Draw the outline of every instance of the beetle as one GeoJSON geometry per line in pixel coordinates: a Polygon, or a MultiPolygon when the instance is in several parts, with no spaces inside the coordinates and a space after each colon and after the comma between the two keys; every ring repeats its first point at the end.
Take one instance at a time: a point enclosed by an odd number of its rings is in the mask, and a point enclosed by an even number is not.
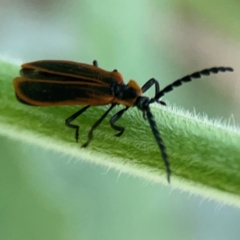
{"type": "Polygon", "coordinates": [[[150,110],[150,104],[155,102],[165,106],[167,104],[160,100],[166,93],[170,92],[176,87],[182,85],[182,83],[187,82],[212,74],[216,74],[219,72],[233,71],[232,67],[215,67],[196,72],[179,79],[175,81],[161,90],[158,81],[154,78],[149,79],[141,88],[134,80],[130,80],[127,84],[124,83],[122,75],[117,70],[107,71],[99,68],[96,60],[93,61],[93,65],[69,61],[57,60],[42,60],[23,64],[20,71],[21,77],[16,77],[13,81],[16,96],[19,101],[25,104],[36,106],[49,106],[72,105],[86,105],[65,120],[65,126],[75,129],[75,138],[78,142],[79,134],[79,126],[71,123],[91,106],[95,106],[111,104],[107,111],[97,120],[91,128],[88,134],[88,139],[81,147],[87,147],[93,137],[93,132],[108,114],[116,105],[120,104],[126,106],[111,117],[110,122],[111,127],[118,132],[115,136],[120,137],[126,128],[115,124],[129,108],[136,106],[143,114],[143,118],[148,120],[151,129],[160,150],[166,169],[168,182],[170,182],[170,176],[171,172],[170,165],[164,144],[153,115],[150,110]],[[155,87],[155,96],[151,98],[141,95],[153,86],[155,87]]]}

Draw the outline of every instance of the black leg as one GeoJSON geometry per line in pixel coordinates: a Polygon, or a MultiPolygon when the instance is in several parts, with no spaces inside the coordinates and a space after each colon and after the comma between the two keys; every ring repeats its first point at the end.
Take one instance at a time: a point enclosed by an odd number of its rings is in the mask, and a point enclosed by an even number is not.
{"type": "Polygon", "coordinates": [[[155,96],[160,90],[159,83],[156,79],[152,78],[146,82],[142,87],[142,89],[141,87],[143,93],[147,91],[149,89],[155,84],[155,96]]]}
{"type": "Polygon", "coordinates": [[[94,60],[93,63],[94,66],[98,67],[98,63],[97,60],[94,60]]]}
{"type": "Polygon", "coordinates": [[[110,124],[112,128],[120,132],[114,135],[114,136],[119,137],[123,134],[125,129],[124,127],[115,125],[115,123],[123,114],[126,110],[128,110],[129,107],[127,107],[123,109],[116,113],[110,120],[110,124]]]}
{"type": "Polygon", "coordinates": [[[94,129],[96,129],[98,126],[108,114],[116,105],[117,104],[112,104],[108,110],[102,115],[100,119],[95,122],[88,134],[88,138],[87,142],[86,142],[81,146],[83,147],[87,147],[90,142],[91,141],[93,137],[93,133],[94,129]]]}
{"type": "MultiPolygon", "coordinates": [[[[145,92],[155,84],[155,97],[159,92],[160,88],[159,83],[156,79],[153,78],[149,80],[142,86],[142,90],[143,94],[145,92]]],[[[151,102],[156,102],[162,105],[166,106],[166,103],[162,101],[156,100],[155,98],[151,100],[153,101],[151,102]]],[[[146,119],[146,114],[143,114],[144,119],[146,119]]]]}
{"type": "Polygon", "coordinates": [[[79,136],[79,127],[80,126],[76,125],[70,123],[77,118],[79,116],[91,106],[86,106],[84,107],[75,113],[65,120],[65,125],[68,127],[75,129],[75,136],[76,142],[78,142],[79,136]]]}
{"type": "Polygon", "coordinates": [[[164,101],[161,101],[157,100],[156,102],[164,106],[168,106],[167,105],[164,101]]]}

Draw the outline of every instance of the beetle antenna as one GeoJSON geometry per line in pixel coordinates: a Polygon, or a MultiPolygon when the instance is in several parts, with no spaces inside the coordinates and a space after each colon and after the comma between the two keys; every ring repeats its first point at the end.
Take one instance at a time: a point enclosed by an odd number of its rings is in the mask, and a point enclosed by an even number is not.
{"type": "Polygon", "coordinates": [[[157,128],[156,121],[155,123],[154,117],[151,112],[149,107],[146,111],[147,118],[154,136],[156,140],[160,150],[161,150],[161,154],[165,165],[166,166],[167,174],[167,179],[170,184],[170,177],[171,173],[170,164],[168,160],[168,158],[164,144],[159,132],[157,128]]]}
{"type": "Polygon", "coordinates": [[[175,81],[174,82],[163,89],[158,93],[156,95],[154,98],[156,100],[158,100],[167,93],[173,90],[174,88],[182,85],[182,83],[187,82],[189,82],[193,80],[194,79],[198,79],[202,77],[203,76],[208,76],[211,74],[216,74],[220,72],[225,72],[230,71],[228,72],[233,72],[233,68],[229,67],[215,67],[208,69],[204,69],[204,70],[193,73],[175,81]]]}

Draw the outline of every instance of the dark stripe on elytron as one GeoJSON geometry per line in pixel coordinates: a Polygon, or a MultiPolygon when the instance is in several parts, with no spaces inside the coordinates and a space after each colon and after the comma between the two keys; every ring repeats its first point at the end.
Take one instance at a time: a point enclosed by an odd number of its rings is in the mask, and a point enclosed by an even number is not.
{"type": "Polygon", "coordinates": [[[104,96],[109,97],[113,96],[110,87],[104,87],[84,85],[70,84],[51,84],[43,82],[24,81],[19,83],[19,88],[21,93],[29,99],[33,101],[38,101],[40,106],[42,102],[50,102],[54,103],[64,101],[74,101],[84,99],[91,99],[91,94],[98,95],[104,97],[104,96]]]}
{"type": "Polygon", "coordinates": [[[78,78],[82,76],[95,79],[111,84],[112,82],[116,82],[116,80],[110,77],[102,77],[102,72],[106,74],[106,75],[110,75],[112,73],[92,66],[91,65],[75,64],[71,62],[50,61],[39,61],[37,62],[33,62],[28,66],[34,66],[37,68],[41,68],[40,72],[50,71],[55,72],[51,74],[61,75],[65,75],[71,74],[74,79],[74,77],[78,78]],[[101,71],[100,73],[98,72],[101,71]]]}
{"type": "Polygon", "coordinates": [[[20,75],[25,78],[41,80],[42,79],[47,81],[48,80],[53,80],[67,82],[71,81],[72,82],[85,82],[90,84],[92,83],[96,83],[101,84],[102,81],[103,85],[107,84],[110,85],[114,82],[116,82],[113,78],[107,77],[100,77],[96,78],[85,76],[87,75],[82,75],[85,77],[89,79],[85,79],[81,77],[81,75],[74,77],[70,76],[66,76],[62,75],[54,74],[46,72],[39,71],[34,69],[27,69],[25,68],[20,70],[20,75]]]}

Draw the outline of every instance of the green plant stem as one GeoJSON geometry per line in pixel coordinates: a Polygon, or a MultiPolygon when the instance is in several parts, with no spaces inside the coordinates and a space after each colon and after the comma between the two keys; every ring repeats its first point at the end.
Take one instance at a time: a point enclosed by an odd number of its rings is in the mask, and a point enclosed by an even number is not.
{"type": "MultiPolygon", "coordinates": [[[[93,107],[73,122],[80,125],[80,143],[76,143],[74,137],[75,131],[64,126],[65,119],[82,107],[81,106],[45,107],[35,107],[22,104],[16,100],[12,81],[18,74],[20,67],[0,60],[0,134],[31,144],[37,144],[42,148],[55,150],[76,157],[80,160],[89,161],[145,178],[151,181],[167,184],[166,171],[158,148],[147,121],[142,118],[142,113],[133,108],[126,112],[117,124],[126,127],[124,134],[119,138],[113,136],[116,132],[111,128],[108,121],[110,117],[103,121],[99,128],[95,130],[93,140],[87,149],[80,148],[80,144],[86,141],[88,132],[93,123],[104,113],[105,107],[93,107]]],[[[240,146],[240,132],[237,128],[209,120],[205,117],[200,117],[172,107],[151,107],[164,142],[171,166],[172,173],[171,180],[171,186],[202,195],[207,198],[212,198],[224,203],[240,206],[240,146]]],[[[119,106],[111,115],[123,107],[119,106]]]]}

